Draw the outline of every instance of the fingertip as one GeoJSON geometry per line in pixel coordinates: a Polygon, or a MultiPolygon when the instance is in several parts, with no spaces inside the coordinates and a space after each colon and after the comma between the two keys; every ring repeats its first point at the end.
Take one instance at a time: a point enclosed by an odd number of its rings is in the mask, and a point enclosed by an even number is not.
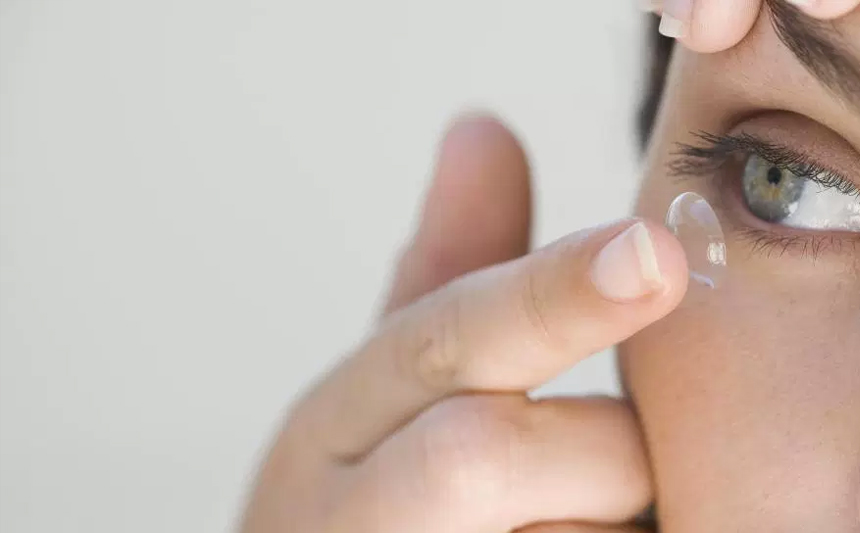
{"type": "Polygon", "coordinates": [[[531,212],[530,176],[526,154],[517,138],[499,118],[487,112],[474,112],[460,115],[447,129],[440,144],[432,180],[425,196],[417,230],[401,258],[385,308],[386,313],[402,306],[466,273],[518,257],[526,253],[529,247],[531,212]]]}
{"type": "Polygon", "coordinates": [[[531,219],[531,192],[529,163],[521,142],[501,119],[487,112],[471,112],[460,115],[449,127],[442,143],[432,184],[427,196],[421,232],[424,238],[455,245],[456,253],[473,247],[491,248],[492,253],[482,259],[481,266],[518,257],[528,251],[531,219]]]}
{"type": "Polygon", "coordinates": [[[471,182],[479,185],[489,181],[509,181],[521,186],[528,183],[528,161],[521,143],[508,126],[498,117],[490,113],[475,111],[459,115],[451,124],[444,135],[439,152],[433,187],[446,186],[453,180],[458,183],[471,182]]]}
{"type": "Polygon", "coordinates": [[[685,46],[696,52],[703,53],[713,53],[726,50],[740,43],[751,30],[760,12],[762,0],[700,0],[695,3],[688,31],[680,40],[685,46]]]}
{"type": "Polygon", "coordinates": [[[510,150],[513,156],[519,155],[525,160],[525,155],[520,142],[501,118],[491,112],[482,110],[461,112],[449,125],[444,135],[440,154],[440,158],[444,157],[446,149],[455,148],[465,144],[473,148],[485,148],[510,150]]]}
{"type": "Polygon", "coordinates": [[[683,297],[687,285],[688,269],[683,248],[676,238],[663,226],[647,220],[636,219],[630,223],[619,226],[618,232],[606,241],[593,259],[590,272],[592,284],[606,301],[624,304],[646,301],[650,307],[663,309],[667,312],[676,306],[683,297]]]}

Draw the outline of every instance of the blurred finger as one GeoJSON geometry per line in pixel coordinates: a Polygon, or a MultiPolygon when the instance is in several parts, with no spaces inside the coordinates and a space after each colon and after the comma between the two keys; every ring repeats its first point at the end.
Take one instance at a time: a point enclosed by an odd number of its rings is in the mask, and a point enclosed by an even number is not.
{"type": "Polygon", "coordinates": [[[343,461],[360,456],[415,415],[440,399],[462,391],[524,391],[540,385],[591,354],[617,343],[670,312],[680,301],[686,289],[688,274],[683,249],[669,231],[660,224],[628,221],[578,232],[526,257],[465,276],[411,306],[394,313],[364,345],[329,376],[293,413],[297,433],[312,441],[315,448],[343,461]]]}
{"type": "Polygon", "coordinates": [[[465,273],[522,256],[529,250],[531,203],[529,168],[524,151],[512,133],[496,119],[485,116],[475,116],[457,121],[448,132],[441,146],[434,177],[426,196],[420,224],[413,240],[403,253],[396,271],[385,312],[397,309],[465,273]]]}
{"type": "Polygon", "coordinates": [[[489,531],[507,531],[539,521],[573,520],[606,523],[626,523],[645,508],[652,496],[648,463],[634,414],[626,403],[611,399],[553,399],[535,403],[520,395],[456,397],[440,403],[393,436],[356,467],[329,530],[388,533],[410,531],[475,533],[489,531]]]}

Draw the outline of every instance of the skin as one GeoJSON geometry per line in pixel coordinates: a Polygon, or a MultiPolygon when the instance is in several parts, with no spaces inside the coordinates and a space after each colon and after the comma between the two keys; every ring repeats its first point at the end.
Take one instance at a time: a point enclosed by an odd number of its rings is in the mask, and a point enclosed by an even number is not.
{"type": "MultiPolygon", "coordinates": [[[[730,228],[727,235],[730,275],[719,291],[691,291],[681,309],[622,345],[621,353],[626,382],[640,414],[654,470],[664,532],[722,532],[726,531],[855,533],[860,531],[860,291],[860,246],[847,244],[823,250],[815,259],[798,248],[771,254],[754,253],[738,232],[730,228]]],[[[658,217],[675,195],[690,188],[711,199],[724,198],[727,186],[706,178],[682,181],[665,176],[676,142],[695,142],[688,132],[724,133],[741,128],[805,149],[860,180],[860,117],[814,79],[781,44],[764,16],[743,43],[725,54],[702,55],[680,50],[673,60],[668,88],[652,142],[637,208],[638,215],[658,217]],[[793,114],[766,112],[776,108],[793,114]]],[[[718,212],[726,227],[761,226],[729,194],[718,212]]],[[[859,9],[835,23],[847,42],[860,43],[860,13],[859,9]]],[[[809,234],[775,227],[777,234],[809,234]]]]}
{"type": "Polygon", "coordinates": [[[614,344],[670,312],[684,296],[688,274],[683,251],[672,235],[658,224],[649,223],[663,285],[640,298],[617,302],[598,293],[590,273],[601,248],[636,222],[630,219],[574,233],[539,251],[528,254],[529,216],[529,170],[518,142],[502,124],[491,118],[475,117],[459,121],[446,136],[418,230],[403,254],[380,326],[346,360],[294,408],[261,473],[242,528],[247,532],[304,531],[324,532],[509,531],[536,523],[529,531],[635,531],[623,526],[654,498],[649,467],[635,415],[626,402],[602,398],[530,401],[525,393],[598,350],[614,344]]]}
{"type": "MultiPolygon", "coordinates": [[[[747,531],[856,533],[860,524],[860,332],[860,247],[820,253],[815,262],[796,253],[754,256],[735,228],[756,223],[710,180],[679,183],[664,171],[677,141],[690,141],[689,131],[725,132],[741,126],[819,151],[824,158],[859,169],[860,123],[792,58],[762,19],[739,45],[717,55],[677,52],[648,157],[636,218],[576,232],[530,254],[530,169],[519,143],[501,122],[484,116],[460,119],[446,135],[418,228],[401,257],[382,317],[367,338],[293,408],[261,471],[242,524],[243,532],[417,532],[640,533],[629,522],[656,497],[664,533],[747,531]],[[716,293],[688,285],[687,263],[679,243],[659,222],[673,196],[690,188],[719,203],[719,216],[727,226],[731,275],[716,293]],[[621,342],[622,366],[631,401],[600,398],[530,401],[524,393],[597,351],[621,342]],[[635,297],[618,298],[601,291],[596,272],[601,249],[641,221],[652,241],[661,282],[635,297]],[[762,109],[784,109],[793,113],[761,115],[762,109]]],[[[837,21],[853,42],[860,42],[860,11],[837,21]]]]}

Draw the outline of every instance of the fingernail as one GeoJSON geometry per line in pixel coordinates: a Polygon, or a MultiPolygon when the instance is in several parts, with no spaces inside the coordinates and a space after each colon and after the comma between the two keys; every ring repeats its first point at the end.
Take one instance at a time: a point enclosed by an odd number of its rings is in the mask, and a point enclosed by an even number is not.
{"type": "Polygon", "coordinates": [[[663,4],[663,12],[661,22],[659,28],[660,33],[671,38],[680,38],[686,36],[692,19],[693,9],[693,0],[665,0],[663,4]]]}
{"type": "Polygon", "coordinates": [[[814,0],[787,0],[788,2],[789,3],[798,6],[803,7],[807,7],[811,5],[816,1],[814,0]]]}
{"type": "Polygon", "coordinates": [[[650,232],[642,222],[638,222],[617,236],[602,249],[592,264],[591,275],[592,282],[598,291],[609,300],[625,302],[636,300],[663,289],[663,280],[650,232]]]}

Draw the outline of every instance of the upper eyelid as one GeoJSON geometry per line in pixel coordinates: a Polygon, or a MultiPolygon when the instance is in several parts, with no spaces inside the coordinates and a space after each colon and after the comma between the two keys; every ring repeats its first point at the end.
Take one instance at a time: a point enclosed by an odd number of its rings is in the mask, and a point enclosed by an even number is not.
{"type": "Polygon", "coordinates": [[[815,161],[810,157],[786,146],[766,141],[748,133],[729,135],[718,135],[702,131],[692,134],[703,142],[705,146],[677,142],[678,150],[672,153],[672,158],[667,166],[670,175],[681,178],[689,176],[703,176],[717,171],[738,155],[757,155],[799,176],[816,182],[829,188],[834,188],[845,194],[860,196],[860,187],[846,176],[815,161]]]}

